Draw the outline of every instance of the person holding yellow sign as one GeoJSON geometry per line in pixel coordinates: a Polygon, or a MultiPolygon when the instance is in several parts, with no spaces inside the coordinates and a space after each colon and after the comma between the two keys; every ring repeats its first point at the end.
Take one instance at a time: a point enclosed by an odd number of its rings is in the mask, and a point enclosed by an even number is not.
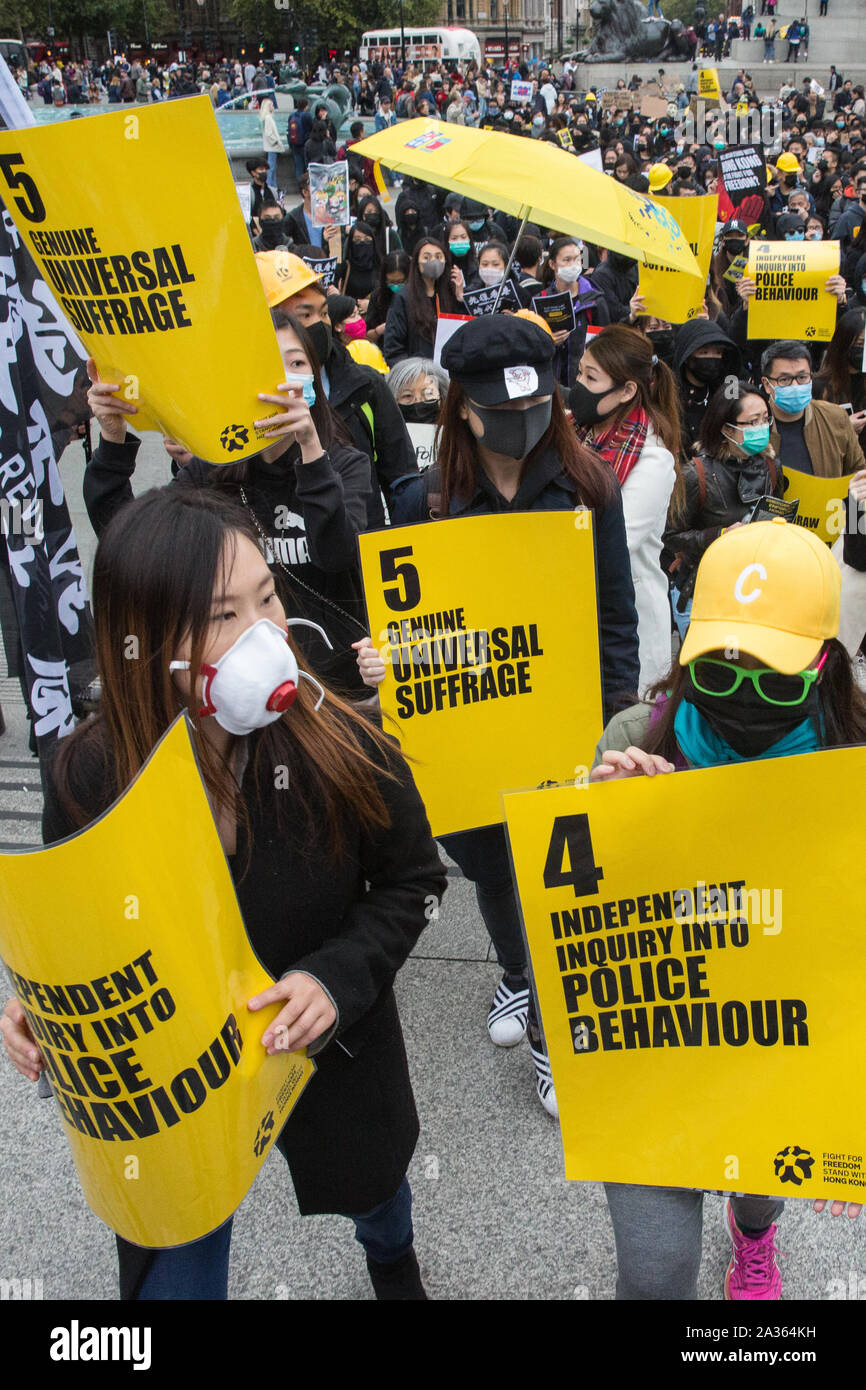
{"type": "MultiPolygon", "coordinates": [[[[591,781],[599,783],[625,777],[665,775],[677,770],[783,756],[866,742],[866,699],[854,683],[849,657],[838,641],[841,573],[829,551],[814,536],[779,519],[734,528],[707,548],[698,570],[691,623],[677,663],[644,703],[613,718],[598,745],[591,781]]],[[[606,1183],[606,1192],[616,1239],[618,1264],[617,1299],[695,1299],[701,1252],[703,1192],[684,1189],[606,1183]]],[[[725,1211],[733,1249],[724,1284],[725,1298],[740,1301],[780,1299],[781,1285],[775,1238],[784,1201],[771,1197],[737,1194],[730,1197],[725,1211]]],[[[846,1204],[833,1201],[832,1215],[840,1215],[846,1204]]],[[[849,1204],[848,1216],[857,1217],[861,1206],[849,1204]]]]}
{"type": "MultiPolygon", "coordinates": [[[[171,723],[186,710],[203,779],[252,948],[276,982],[251,999],[240,1032],[255,1035],[255,1011],[276,1002],[283,1006],[260,1036],[268,1054],[310,1048],[318,1068],[277,1142],[289,1164],[301,1212],[351,1213],[378,1299],[425,1299],[414,1249],[406,1169],[417,1139],[418,1124],[392,984],[445,888],[445,875],[412,777],[393,743],[302,669],[251,519],[237,504],[209,489],[154,489],[121,509],[100,538],[94,565],[94,620],[102,698],[100,711],[64,740],[47,775],[43,838],[49,844],[74,834],[101,816],[134,779],[171,723]]],[[[150,1251],[118,1238],[121,1297],[147,1300],[226,1299],[231,1220],[194,1244],[150,1251]]],[[[35,1081],[44,1062],[16,999],[2,1017],[4,1044],[16,1069],[35,1081]]],[[[207,951],[207,922],[178,924],[207,951]]],[[[231,1163],[231,1154],[207,1156],[209,1163],[231,1163]]]]}
{"type": "MultiPolygon", "coordinates": [[[[556,391],[554,372],[555,343],[550,333],[530,320],[500,314],[476,318],[456,331],[443,351],[443,365],[452,379],[441,411],[438,462],[404,489],[391,515],[395,524],[519,511],[566,511],[593,508],[597,558],[599,629],[605,718],[636,693],[639,673],[634,596],[619,487],[611,469],[577,439],[556,391]]],[[[558,1114],[549,1063],[536,1009],[531,1004],[526,950],[502,823],[444,836],[440,842],[475,887],[479,908],[504,973],[486,1020],[490,1039],[496,1046],[517,1046],[529,1030],[539,1098],[548,1114],[558,1114]]],[[[360,671],[372,687],[385,678],[385,664],[369,640],[358,644],[360,671]]],[[[532,555],[514,557],[515,564],[532,564],[532,555]]]]}

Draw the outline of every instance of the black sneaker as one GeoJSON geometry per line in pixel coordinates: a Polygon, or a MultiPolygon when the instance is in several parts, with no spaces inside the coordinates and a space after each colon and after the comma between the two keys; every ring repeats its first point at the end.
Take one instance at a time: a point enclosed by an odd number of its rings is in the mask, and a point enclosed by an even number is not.
{"type": "Polygon", "coordinates": [[[372,1260],[368,1254],[366,1260],[368,1270],[377,1300],[382,1301],[394,1301],[427,1300],[428,1297],[422,1283],[417,1257],[413,1248],[404,1256],[395,1262],[386,1264],[372,1260]]]}

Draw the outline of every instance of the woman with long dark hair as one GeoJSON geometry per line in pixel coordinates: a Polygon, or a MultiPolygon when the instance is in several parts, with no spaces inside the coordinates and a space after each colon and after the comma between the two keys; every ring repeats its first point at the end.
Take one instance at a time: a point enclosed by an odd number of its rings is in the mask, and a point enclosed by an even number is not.
{"type": "MultiPolygon", "coordinates": [[[[698,568],[691,623],[677,661],[640,704],[614,717],[598,745],[591,781],[596,782],[800,754],[866,742],[866,699],[854,680],[849,657],[838,639],[842,573],[827,547],[809,532],[779,518],[731,530],[708,546],[698,568]],[[755,571],[762,577],[750,591],[748,604],[730,601],[744,575],[755,571]],[[820,617],[816,619],[815,592],[821,593],[820,617]],[[724,631],[725,648],[719,649],[719,632],[724,631]]],[[[616,1242],[618,1273],[616,1297],[622,1300],[695,1300],[700,1266],[703,1191],[606,1182],[605,1189],[616,1242]]],[[[736,1301],[779,1300],[782,1286],[775,1238],[784,1203],[779,1197],[731,1194],[725,1210],[733,1251],[724,1282],[724,1298],[736,1301]]],[[[831,1214],[839,1217],[847,1204],[833,1200],[831,1214]]],[[[848,1216],[858,1216],[860,1205],[849,1204],[848,1216]]],[[[813,1208],[821,1212],[828,1203],[819,1197],[813,1208]]],[[[620,829],[626,844],[630,828],[625,823],[620,829]]]]}
{"type": "MultiPolygon", "coordinates": [[[[346,426],[331,408],[323,390],[317,357],[308,333],[294,317],[279,308],[271,312],[288,381],[284,395],[261,398],[284,409],[278,421],[286,427],[261,453],[238,464],[213,466],[195,458],[179,470],[172,486],[215,487],[229,494],[245,508],[258,533],[267,561],[273,566],[283,604],[292,615],[307,618],[326,630],[332,651],[312,629],[300,629],[298,639],[304,653],[334,687],[357,698],[364,695],[350,645],[367,631],[355,539],[366,526],[368,500],[372,485],[369,459],[352,445],[346,426]]],[[[83,492],[89,517],[97,535],[132,495],[131,480],[140,441],[129,433],[125,417],[137,409],[117,394],[120,386],[96,379],[95,363],[89,363],[92,384],[88,399],[101,430],[101,440],[85,473],[83,492]]]]}
{"type": "Polygon", "coordinates": [[[813,397],[841,405],[853,406],[851,422],[858,436],[862,451],[866,454],[866,437],[863,432],[866,421],[866,377],[863,370],[865,311],[861,308],[854,308],[842,315],[838,321],[833,337],[826,350],[820,369],[813,382],[813,397]]]}
{"type": "Polygon", "coordinates": [[[463,288],[463,275],[453,263],[450,253],[440,241],[428,235],[419,239],[411,256],[411,265],[405,289],[396,294],[387,317],[383,352],[390,367],[405,357],[416,356],[433,359],[438,316],[440,312],[460,314],[463,288]]]}
{"type": "Polygon", "coordinates": [[[394,251],[387,254],[382,261],[379,268],[378,279],[370,295],[365,317],[368,339],[380,347],[384,339],[387,315],[394,296],[407,281],[411,262],[409,256],[403,251],[394,251]]]}
{"type": "Polygon", "coordinates": [[[718,389],[710,399],[701,427],[697,452],[682,465],[672,499],[662,545],[674,558],[670,571],[674,616],[682,637],[688,625],[697,567],[708,546],[728,529],[745,522],[762,496],[782,496],[783,474],[770,445],[771,416],[765,398],[752,383],[740,379],[733,390],[730,381],[718,389]]]}
{"type": "MultiPolygon", "coordinates": [[[[94,565],[93,600],[97,661],[102,690],[100,710],[63,741],[47,773],[43,839],[51,844],[94,822],[132,782],[178,713],[187,712],[206,790],[252,947],[275,982],[248,1003],[252,1010],[280,1001],[282,1010],[254,1043],[270,1052],[308,1047],[317,1054],[317,1072],[276,1142],[289,1163],[301,1212],[351,1213],[378,1298],[425,1298],[412,1243],[411,1196],[405,1174],[419,1128],[392,986],[446,880],[410,773],[393,744],[339,698],[295,671],[304,661],[286,630],[286,618],[248,514],[212,489],[154,489],[119,510],[100,538],[94,565]],[[203,667],[217,666],[224,679],[203,704],[203,667]],[[119,632],[135,632],[139,643],[138,660],[125,660],[119,632]],[[292,702],[273,697],[292,676],[298,689],[292,702]],[[291,795],[273,777],[278,766],[291,768],[291,795]]],[[[227,1298],[231,1221],[192,1245],[152,1252],[117,1239],[122,1298],[147,1300],[227,1298]]],[[[17,1000],[11,1000],[3,1018],[4,1043],[16,1069],[34,1081],[44,1065],[17,1000]]],[[[183,924],[207,949],[206,922],[183,924]]]]}
{"type": "Polygon", "coordinates": [[[342,264],[336,268],[342,293],[366,303],[378,277],[379,266],[381,262],[374,229],[362,219],[358,219],[349,230],[346,239],[342,264]]]}
{"type": "Polygon", "coordinates": [[[661,549],[670,498],[675,485],[680,443],[678,394],[673,374],[654,352],[650,340],[636,329],[619,324],[608,326],[595,336],[581,359],[578,377],[568,397],[579,439],[593,447],[612,468],[620,484],[638,616],[641,690],[657,680],[670,663],[670,613],[667,582],[661,568],[661,549]]]}
{"type": "Polygon", "coordinates": [[[542,297],[567,293],[571,296],[574,327],[554,331],[554,340],[557,346],[556,367],[557,380],[564,389],[570,389],[574,384],[585,345],[588,327],[603,327],[610,323],[610,313],[604,296],[583,273],[583,248],[577,238],[564,236],[552,240],[546,263],[542,271],[542,297]]]}
{"type": "MultiPolygon", "coordinates": [[[[451,377],[437,432],[438,461],[402,492],[391,515],[395,525],[460,516],[588,508],[593,511],[597,558],[599,631],[605,716],[635,695],[638,682],[636,617],[619,486],[612,470],[576,438],[555,387],[552,337],[543,327],[514,315],[478,316],[457,330],[443,349],[442,364],[451,377]],[[514,390],[511,369],[517,366],[533,385],[528,395],[514,390]]],[[[516,1046],[529,1030],[535,1068],[537,1093],[548,1114],[558,1114],[550,1069],[537,1011],[530,1012],[530,987],[526,952],[502,825],[442,837],[442,844],[475,886],[479,908],[504,973],[486,1020],[491,1041],[498,1046],[516,1046]]],[[[385,667],[369,640],[359,643],[359,663],[367,684],[376,685],[384,678],[385,667]]],[[[520,563],[536,564],[542,557],[521,556],[520,563]]]]}

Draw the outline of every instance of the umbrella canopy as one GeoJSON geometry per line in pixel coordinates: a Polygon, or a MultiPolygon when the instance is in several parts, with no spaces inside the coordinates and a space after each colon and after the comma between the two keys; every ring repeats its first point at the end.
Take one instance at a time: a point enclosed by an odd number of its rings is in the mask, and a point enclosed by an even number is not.
{"type": "Polygon", "coordinates": [[[373,158],[396,172],[456,191],[494,208],[566,234],[577,236],[643,262],[657,264],[703,279],[695,258],[676,221],[658,202],[625,187],[552,143],[417,117],[353,143],[351,153],[373,158]]]}

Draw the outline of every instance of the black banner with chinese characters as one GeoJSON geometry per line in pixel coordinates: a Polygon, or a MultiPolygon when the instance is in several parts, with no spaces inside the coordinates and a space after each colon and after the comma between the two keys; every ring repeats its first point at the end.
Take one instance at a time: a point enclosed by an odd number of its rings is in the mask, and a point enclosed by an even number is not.
{"type": "MultiPolygon", "coordinates": [[[[21,675],[39,751],[73,729],[72,692],[91,677],[91,619],[86,585],[57,463],[77,424],[89,417],[81,350],[23,244],[5,209],[0,220],[0,535],[0,563],[8,568],[20,643],[21,675]]],[[[6,632],[7,649],[15,637],[6,632]]]]}

